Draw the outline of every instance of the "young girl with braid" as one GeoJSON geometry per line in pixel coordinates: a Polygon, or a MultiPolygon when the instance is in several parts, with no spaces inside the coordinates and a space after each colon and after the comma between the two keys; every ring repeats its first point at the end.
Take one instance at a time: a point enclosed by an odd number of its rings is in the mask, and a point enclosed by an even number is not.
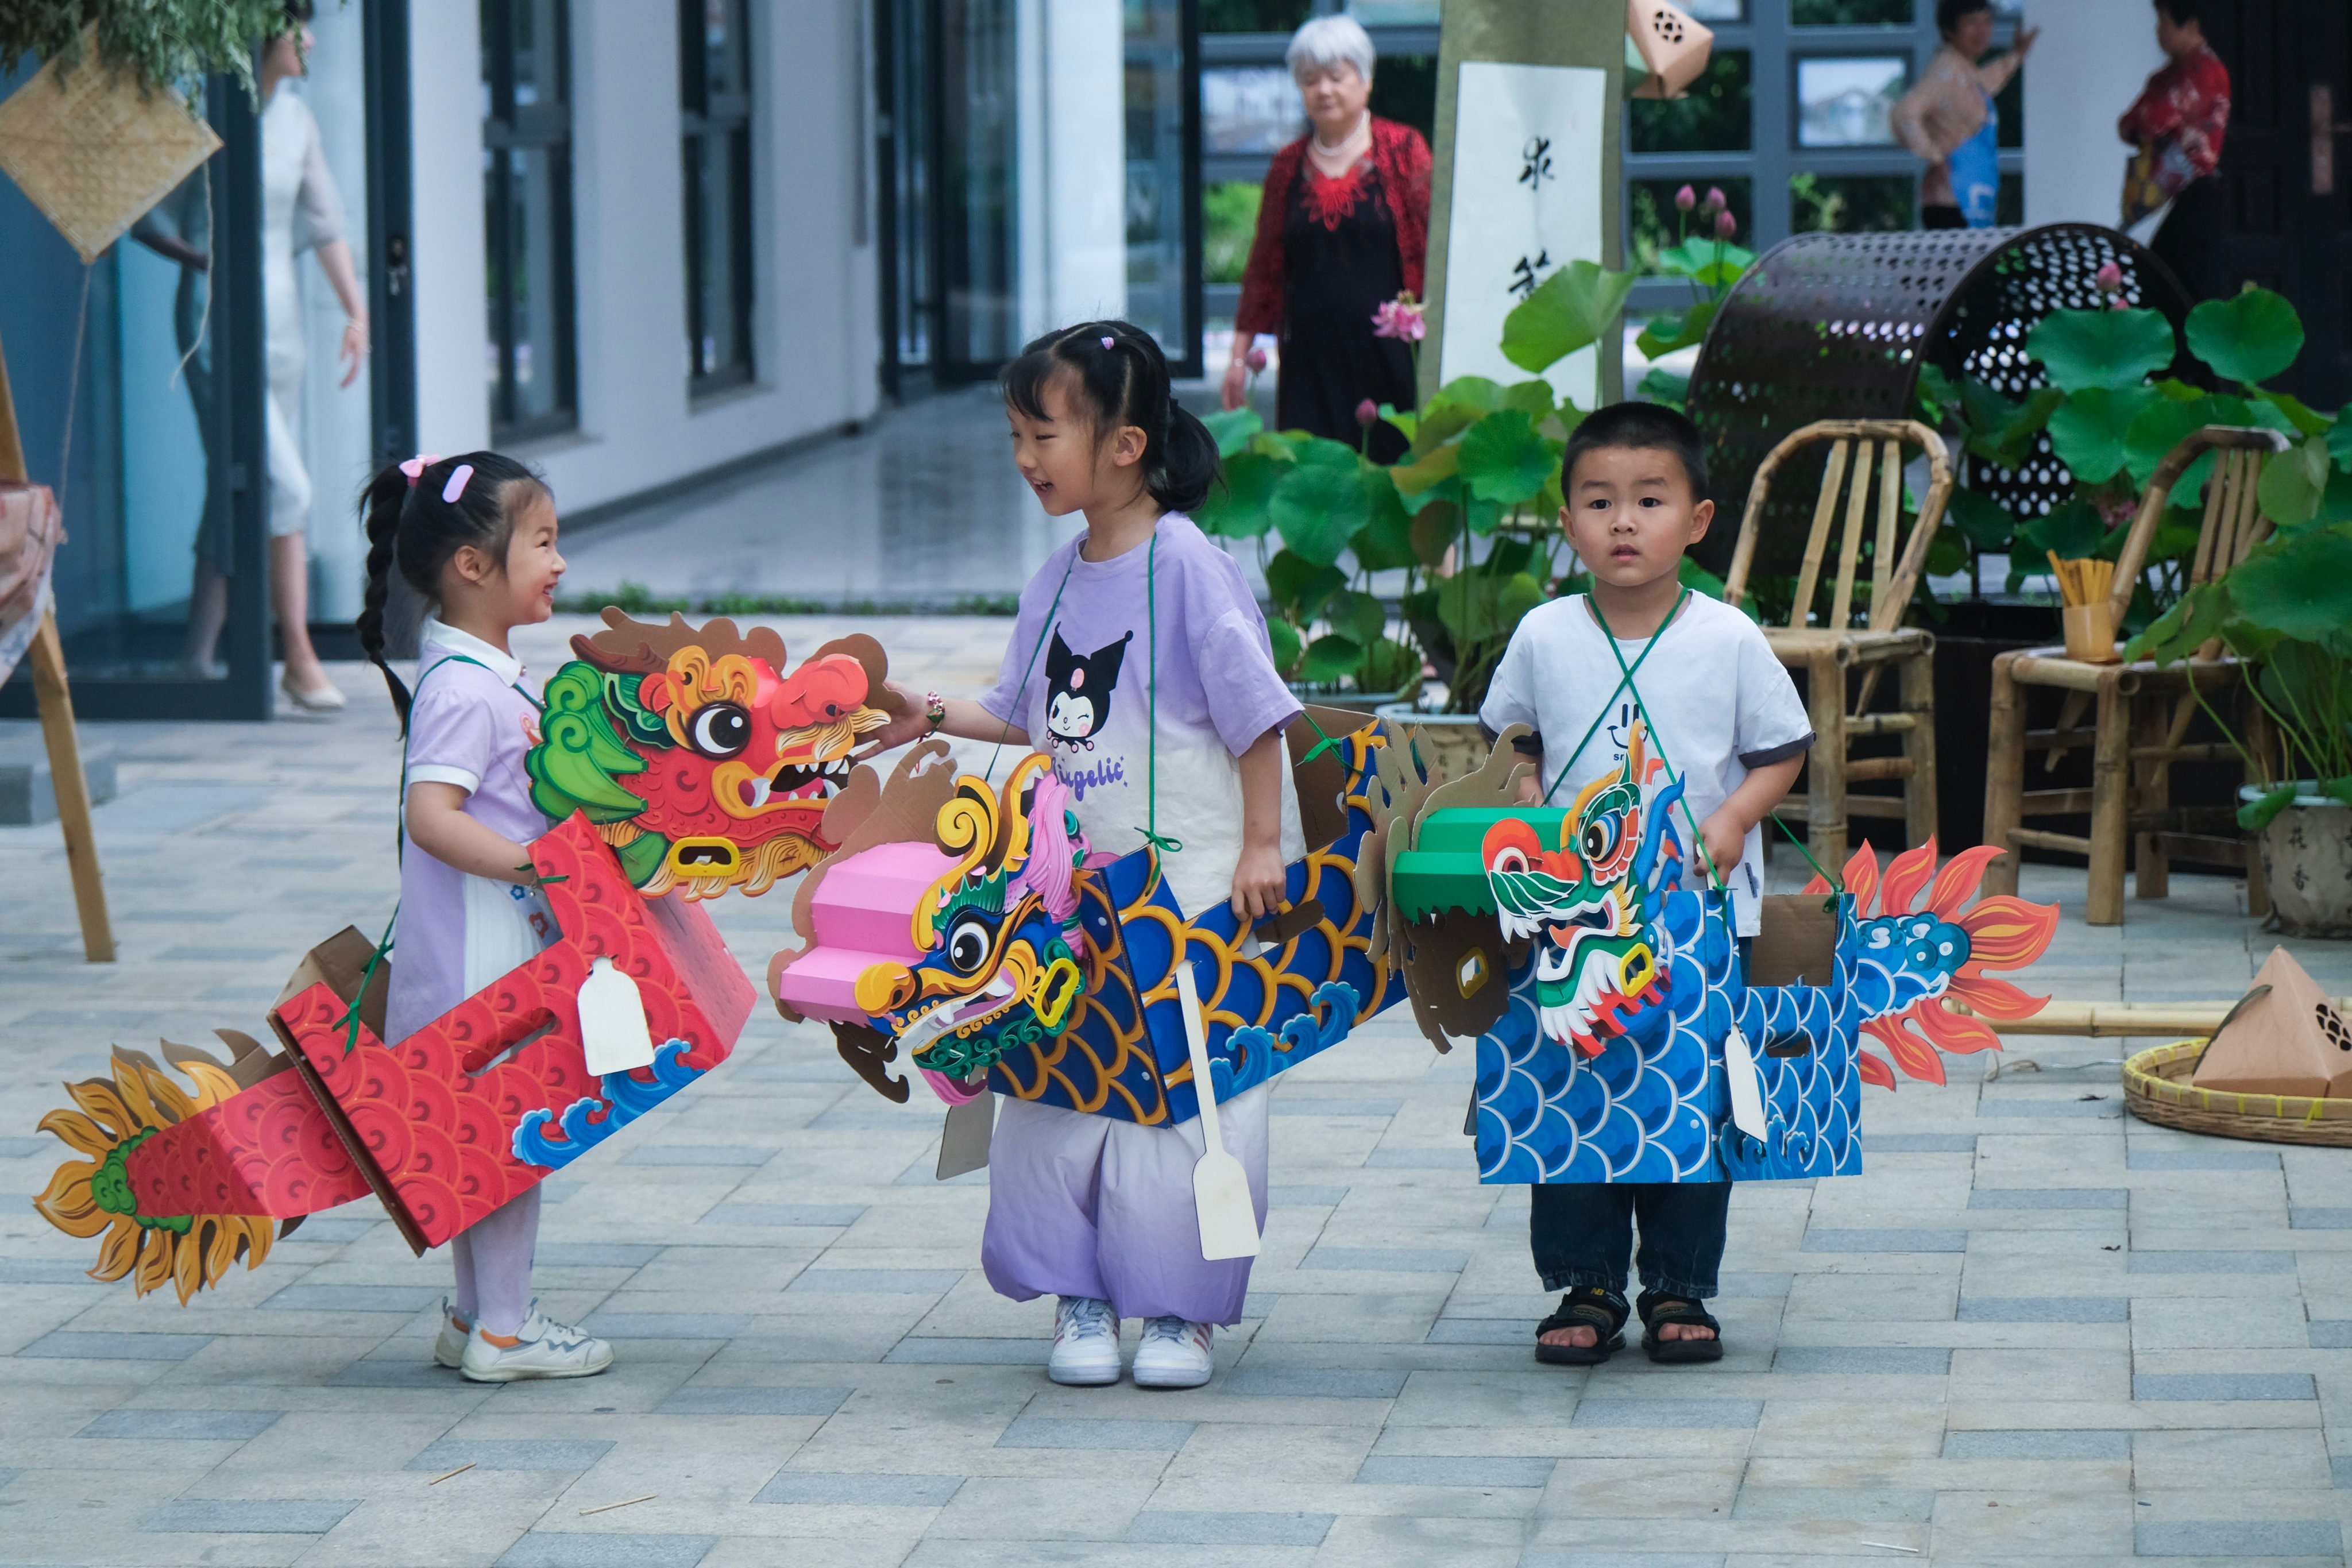
{"type": "MultiPolygon", "coordinates": [[[[387,468],[370,483],[362,503],[369,546],[365,603],[356,626],[366,656],[382,669],[404,733],[400,891],[384,1037],[396,1044],[558,939],[524,847],[551,826],[531,804],[523,755],[536,738],[539,709],[508,640],[512,628],[547,620],[564,563],[557,550],[558,518],[550,491],[530,468],[493,452],[446,458],[421,457],[387,468]],[[414,693],[384,661],[384,611],[393,571],[436,608],[423,631],[414,693]]],[[[541,1199],[536,1184],[451,1240],[456,1283],[435,1348],[436,1360],[478,1383],[593,1375],[612,1363],[610,1345],[539,1313],[530,1289],[541,1199]]]]}
{"type": "MultiPolygon", "coordinates": [[[[1220,468],[1216,443],[1200,421],[1175,403],[1164,355],[1147,331],[1113,320],[1087,323],[1034,341],[1002,378],[1015,463],[1051,517],[1084,513],[1086,531],[1054,552],[1024,591],[997,685],[978,700],[914,700],[879,740],[891,746],[932,731],[1048,752],[1092,846],[1123,855],[1152,838],[1168,888],[1188,916],[1223,901],[1252,922],[1278,910],[1286,863],[1304,853],[1282,731],[1301,710],[1274,666],[1265,618],[1237,564],[1183,514],[1205,500],[1220,468]]],[[[1111,1384],[1121,1377],[1119,1320],[1144,1320],[1131,1375],[1139,1387],[1198,1387],[1213,1374],[1213,1326],[1239,1321],[1251,1261],[1202,1259],[1192,1174],[1203,1151],[1199,1121],[1155,1128],[1007,1098],[994,1125],[982,1266],[993,1288],[1016,1300],[1059,1297],[1048,1375],[1065,1384],[1111,1384]]],[[[1221,1106],[1224,1144],[1245,1166],[1260,1226],[1265,1215],[1268,1085],[1259,1085],[1221,1106]]]]}

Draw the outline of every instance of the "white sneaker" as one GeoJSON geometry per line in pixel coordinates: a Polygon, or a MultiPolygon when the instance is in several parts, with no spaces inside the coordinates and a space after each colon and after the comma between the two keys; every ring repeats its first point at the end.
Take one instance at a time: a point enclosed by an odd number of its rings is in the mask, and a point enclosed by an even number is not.
{"type": "Polygon", "coordinates": [[[467,1338],[460,1366],[462,1375],[470,1381],[501,1383],[520,1380],[583,1377],[604,1372],[614,1361],[611,1345],[575,1328],[553,1321],[534,1309],[520,1327],[514,1344],[502,1346],[488,1341],[478,1320],[467,1338]]]}
{"type": "Polygon", "coordinates": [[[445,1297],[442,1302],[443,1322],[434,1345],[434,1359],[440,1366],[455,1369],[460,1367],[473,1323],[457,1311],[451,1299],[445,1297]]]}
{"type": "Polygon", "coordinates": [[[1064,1296],[1059,1299],[1055,1338],[1047,1366],[1048,1377],[1059,1384],[1097,1386],[1118,1383],[1121,1372],[1118,1320],[1109,1302],[1097,1299],[1064,1296]]]}
{"type": "Polygon", "coordinates": [[[1146,1320],[1132,1367],[1132,1380],[1138,1387],[1164,1388],[1193,1388],[1206,1384],[1214,1373],[1214,1363],[1212,1326],[1169,1316],[1146,1320]]]}

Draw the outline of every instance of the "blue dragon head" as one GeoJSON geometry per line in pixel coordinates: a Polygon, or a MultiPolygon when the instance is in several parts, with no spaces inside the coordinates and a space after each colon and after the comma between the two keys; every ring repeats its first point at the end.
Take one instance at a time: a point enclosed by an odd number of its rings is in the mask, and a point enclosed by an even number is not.
{"type": "Polygon", "coordinates": [[[937,818],[937,844],[955,860],[918,899],[910,918],[915,960],[868,964],[854,982],[857,1005],[888,1030],[919,1067],[963,1085],[989,1069],[1012,1047],[1051,1040],[1067,1025],[1086,984],[1067,929],[1076,926],[1076,894],[1071,879],[1087,847],[1048,759],[1034,754],[1014,769],[999,795],[978,778],[962,777],[937,818]]]}
{"type": "Polygon", "coordinates": [[[1482,860],[1505,941],[1535,940],[1539,1026],[1544,1036],[1593,1057],[1625,1029],[1626,1020],[1664,997],[1672,950],[1660,923],[1665,892],[1678,877],[1684,851],[1670,816],[1684,789],[1681,780],[1665,781],[1664,761],[1648,755],[1645,726],[1636,722],[1620,771],[1587,784],[1561,822],[1559,847],[1547,850],[1533,825],[1514,816],[1496,821],[1485,836],[1482,860]]]}

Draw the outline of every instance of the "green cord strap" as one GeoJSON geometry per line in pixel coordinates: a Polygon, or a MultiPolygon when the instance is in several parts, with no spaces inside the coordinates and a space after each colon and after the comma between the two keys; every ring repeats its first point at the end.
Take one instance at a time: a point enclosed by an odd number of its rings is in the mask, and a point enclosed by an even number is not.
{"type": "Polygon", "coordinates": [[[1298,765],[1303,766],[1313,762],[1327,751],[1337,750],[1341,744],[1341,740],[1329,736],[1315,720],[1312,714],[1302,704],[1301,714],[1321,739],[1300,761],[1298,765]]]}
{"type": "Polygon", "coordinates": [[[362,1024],[360,1010],[368,989],[383,960],[394,947],[394,933],[398,913],[398,903],[384,930],[383,936],[369,958],[349,1009],[345,1015],[336,1020],[336,1026],[345,1028],[345,1055],[355,1048],[362,1024]]]}
{"type": "MultiPolygon", "coordinates": [[[[1548,805],[1587,744],[1606,721],[1610,708],[1619,693],[1626,689],[1637,671],[1657,645],[1667,626],[1671,625],[1689,595],[1690,590],[1685,587],[1668,614],[1646,642],[1631,668],[1627,668],[1620,658],[1621,677],[1616,686],[1605,700],[1588,731],[1564,760],[1562,767],[1543,796],[1543,803],[1548,805]]],[[[1598,620],[1600,612],[1593,611],[1598,620]]]]}
{"type": "MultiPolygon", "coordinates": [[[[1082,548],[1082,543],[1073,552],[1041,627],[1037,639],[1021,681],[1009,706],[1012,713],[1021,713],[1028,680],[1034,672],[1046,638],[1052,635],[1062,597],[1082,548]]],[[[985,780],[992,780],[993,772],[1010,732],[1012,719],[1003,721],[1003,728],[983,776],[985,780]]]]}
{"type": "Polygon", "coordinates": [[[1771,820],[1798,849],[1808,864],[1833,890],[1833,894],[1842,894],[1846,890],[1843,879],[1825,868],[1812,855],[1804,840],[1797,836],[1775,811],[1770,814],[1771,820]]]}
{"type": "MultiPolygon", "coordinates": [[[[1600,607],[1588,595],[1587,602],[1604,636],[1623,676],[1622,686],[1631,691],[1639,715],[1658,752],[1659,758],[1672,774],[1677,773],[1666,753],[1662,736],[1652,720],[1614,637],[1600,607]]],[[[1700,855],[1718,892],[1729,890],[1716,864],[1685,795],[1679,800],[1700,855]]],[[[1675,602],[1676,612],[1690,594],[1685,587],[1675,602]]],[[[1674,611],[1659,627],[1660,634],[1674,620],[1674,611]]],[[[1653,645],[1659,634],[1653,633],[1653,645]]]]}
{"type": "Polygon", "coordinates": [[[1150,658],[1149,699],[1150,735],[1148,755],[1148,826],[1137,829],[1154,850],[1162,855],[1181,853],[1183,846],[1180,840],[1158,835],[1156,824],[1157,674],[1156,559],[1157,534],[1156,526],[1147,554],[1147,595],[1150,658]]]}

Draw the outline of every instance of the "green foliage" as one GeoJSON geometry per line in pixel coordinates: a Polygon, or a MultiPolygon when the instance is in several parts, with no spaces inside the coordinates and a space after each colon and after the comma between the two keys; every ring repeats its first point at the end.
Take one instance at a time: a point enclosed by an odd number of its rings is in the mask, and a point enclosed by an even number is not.
{"type": "Polygon", "coordinates": [[[2112,479],[2126,464],[2127,437],[2136,419],[2163,400],[2159,393],[2146,384],[2114,387],[2093,386],[2075,392],[2051,410],[2047,426],[2053,450],[2080,483],[2096,485],[2112,479]]]}
{"type": "Polygon", "coordinates": [[[2026,341],[2030,354],[2042,363],[2051,384],[2066,393],[2137,386],[2150,374],[2168,368],[2178,354],[2173,329],[2161,313],[2151,310],[2055,311],[2033,327],[2026,341]]]}
{"type": "Polygon", "coordinates": [[[1347,547],[1349,539],[1371,520],[1370,501],[1361,459],[1353,448],[1336,441],[1316,437],[1301,446],[1291,468],[1276,483],[1267,513],[1287,548],[1312,562],[1327,566],[1336,562],[1347,547]]]}
{"type": "Polygon", "coordinates": [[[1606,271],[1591,261],[1575,260],[1556,269],[1506,317],[1501,345],[1505,357],[1522,368],[1538,374],[1569,354],[1595,342],[1619,317],[1635,279],[1632,274],[1606,271]]]}
{"type": "Polygon", "coordinates": [[[1223,284],[1242,283],[1264,190],[1259,182],[1228,181],[1205,184],[1202,191],[1202,248],[1203,282],[1223,284]]]}
{"type": "Polygon", "coordinates": [[[2285,371],[2296,359],[2305,342],[2305,331],[2292,304],[2281,295],[2264,289],[2248,289],[2232,298],[2202,301],[2189,312],[2186,328],[2189,349],[2223,378],[2254,385],[2285,371]]]}
{"type": "Polygon", "coordinates": [[[1532,499],[1558,468],[1562,445],[1550,442],[1537,432],[1533,419],[1520,408],[1506,408],[1490,415],[1465,434],[1460,445],[1458,472],[1473,497],[1513,506],[1532,499]]]}
{"type": "Polygon", "coordinates": [[[2258,498],[2263,513],[2284,529],[2309,522],[2317,515],[2332,467],[2324,438],[2313,437],[2272,458],[2263,468],[2258,486],[2258,498]]]}
{"type": "Polygon", "coordinates": [[[250,96],[258,96],[253,68],[257,47],[294,28],[282,0],[10,0],[0,7],[0,73],[14,73],[27,57],[61,60],[68,71],[83,64],[83,30],[95,22],[98,55],[104,67],[127,71],[142,89],[188,88],[207,73],[219,72],[234,76],[250,96]]]}
{"type": "Polygon", "coordinates": [[[1255,538],[1271,525],[1270,508],[1277,481],[1285,475],[1287,463],[1264,452],[1247,449],[1225,459],[1222,486],[1213,488],[1210,496],[1192,514],[1194,521],[1208,534],[1238,538],[1255,538]]]}
{"type": "MultiPolygon", "coordinates": [[[[2284,746],[2283,784],[2314,780],[2322,792],[2352,805],[2352,521],[2274,533],[2223,576],[2191,590],[2170,611],[2128,645],[2127,657],[2151,658],[2163,665],[2189,657],[2216,637],[2250,667],[2249,692],[2266,712],[2284,746]]],[[[2241,823],[2254,828],[2286,805],[2276,791],[2241,813],[2241,823]]],[[[2258,776],[2269,779],[2270,758],[2253,753],[2224,726],[2258,776]]]]}
{"type": "Polygon", "coordinates": [[[1229,460],[1248,450],[1253,439],[1264,430],[1263,421],[1254,409],[1245,406],[1241,408],[1217,411],[1204,416],[1202,422],[1216,440],[1221,458],[1229,460]]]}

